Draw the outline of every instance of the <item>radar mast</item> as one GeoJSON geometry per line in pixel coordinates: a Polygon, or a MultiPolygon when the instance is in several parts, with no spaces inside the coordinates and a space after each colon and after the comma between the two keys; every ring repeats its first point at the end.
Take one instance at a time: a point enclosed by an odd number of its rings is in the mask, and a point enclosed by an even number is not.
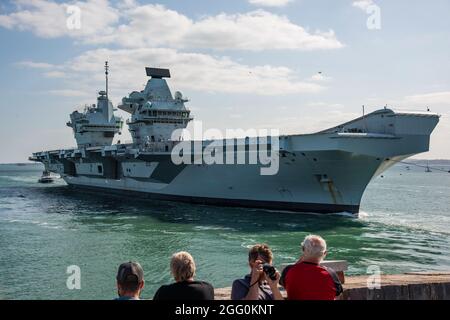
{"type": "Polygon", "coordinates": [[[109,68],[108,61],[105,61],[105,69],[106,85],[106,98],[108,102],[108,82],[109,68]]]}

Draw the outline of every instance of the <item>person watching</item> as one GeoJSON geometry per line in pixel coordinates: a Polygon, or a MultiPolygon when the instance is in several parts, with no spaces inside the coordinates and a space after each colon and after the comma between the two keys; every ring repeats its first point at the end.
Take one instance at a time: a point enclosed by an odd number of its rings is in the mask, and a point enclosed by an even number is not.
{"type": "Polygon", "coordinates": [[[142,291],[144,287],[144,275],[142,267],[139,263],[130,261],[123,263],[119,266],[116,278],[117,282],[117,291],[119,297],[115,300],[140,300],[140,296],[142,291]]]}
{"type": "Polygon", "coordinates": [[[161,286],[154,295],[154,300],[214,300],[214,289],[212,285],[204,281],[196,281],[194,280],[196,269],[195,263],[193,257],[187,252],[179,252],[174,254],[173,255],[170,263],[171,273],[175,280],[175,283],[161,286]]]}
{"type": "Polygon", "coordinates": [[[272,265],[273,259],[273,254],[270,248],[265,244],[257,244],[250,249],[248,256],[248,261],[251,272],[242,279],[238,279],[233,282],[231,294],[231,300],[284,300],[279,290],[278,285],[280,274],[276,269],[272,269],[273,279],[264,271],[266,265],[266,271],[272,265]]]}
{"type": "Polygon", "coordinates": [[[334,270],[320,265],[327,253],[327,245],[324,239],[316,235],[308,235],[301,244],[302,250],[302,255],[296,264],[290,265],[283,270],[280,283],[286,290],[288,300],[333,300],[342,293],[343,289],[337,275],[334,270]]]}

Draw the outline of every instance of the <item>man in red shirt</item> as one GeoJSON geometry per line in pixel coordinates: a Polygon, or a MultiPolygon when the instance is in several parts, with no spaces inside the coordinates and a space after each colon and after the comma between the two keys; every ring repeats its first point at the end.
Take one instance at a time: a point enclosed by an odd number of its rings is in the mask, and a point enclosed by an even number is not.
{"type": "Polygon", "coordinates": [[[295,264],[287,266],[283,271],[281,278],[280,283],[286,290],[288,300],[333,300],[342,293],[342,286],[334,270],[319,265],[327,254],[327,249],[325,240],[319,236],[313,235],[308,235],[302,243],[302,249],[303,253],[298,262],[295,264]]]}

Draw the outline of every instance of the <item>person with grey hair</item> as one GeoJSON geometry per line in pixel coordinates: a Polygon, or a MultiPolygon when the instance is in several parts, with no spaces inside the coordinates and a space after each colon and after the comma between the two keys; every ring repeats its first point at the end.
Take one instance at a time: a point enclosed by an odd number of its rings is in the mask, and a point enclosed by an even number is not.
{"type": "Polygon", "coordinates": [[[159,288],[155,294],[153,300],[214,300],[214,289],[212,285],[204,281],[195,281],[194,279],[196,271],[196,266],[193,257],[187,252],[184,251],[173,254],[170,264],[171,273],[176,282],[169,285],[164,285],[159,288]]]}
{"type": "Polygon", "coordinates": [[[297,263],[286,267],[283,271],[281,276],[280,283],[286,290],[288,300],[333,300],[342,293],[342,286],[335,271],[331,269],[320,265],[327,254],[327,245],[324,239],[317,235],[307,235],[301,245],[302,254],[297,263]]]}

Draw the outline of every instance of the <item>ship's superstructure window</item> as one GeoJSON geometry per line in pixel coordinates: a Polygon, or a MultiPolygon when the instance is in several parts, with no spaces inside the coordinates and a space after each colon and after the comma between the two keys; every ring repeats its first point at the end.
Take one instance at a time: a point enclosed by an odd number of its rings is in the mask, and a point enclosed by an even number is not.
{"type": "MultiPolygon", "coordinates": [[[[183,104],[188,101],[178,90],[173,97],[165,78],[171,77],[168,69],[147,68],[147,75],[151,77],[146,84],[145,89],[140,92],[133,91],[129,96],[122,98],[122,104],[117,107],[131,114],[131,118],[127,123],[133,139],[133,143],[140,148],[151,148],[150,144],[156,144],[159,142],[167,142],[173,139],[180,140],[176,137],[172,137],[172,131],[185,128],[191,119],[190,112],[183,104]]],[[[161,150],[165,150],[165,147],[160,146],[161,150]]]]}
{"type": "MultiPolygon", "coordinates": [[[[114,109],[112,104],[108,97],[108,92],[103,90],[98,93],[97,104],[85,105],[82,112],[74,111],[70,116],[70,121],[66,125],[72,128],[77,142],[77,147],[83,147],[104,146],[111,145],[115,134],[120,133],[123,122],[121,118],[114,115],[114,109]]],[[[105,63],[106,74],[107,76],[108,65],[105,63]]]]}

